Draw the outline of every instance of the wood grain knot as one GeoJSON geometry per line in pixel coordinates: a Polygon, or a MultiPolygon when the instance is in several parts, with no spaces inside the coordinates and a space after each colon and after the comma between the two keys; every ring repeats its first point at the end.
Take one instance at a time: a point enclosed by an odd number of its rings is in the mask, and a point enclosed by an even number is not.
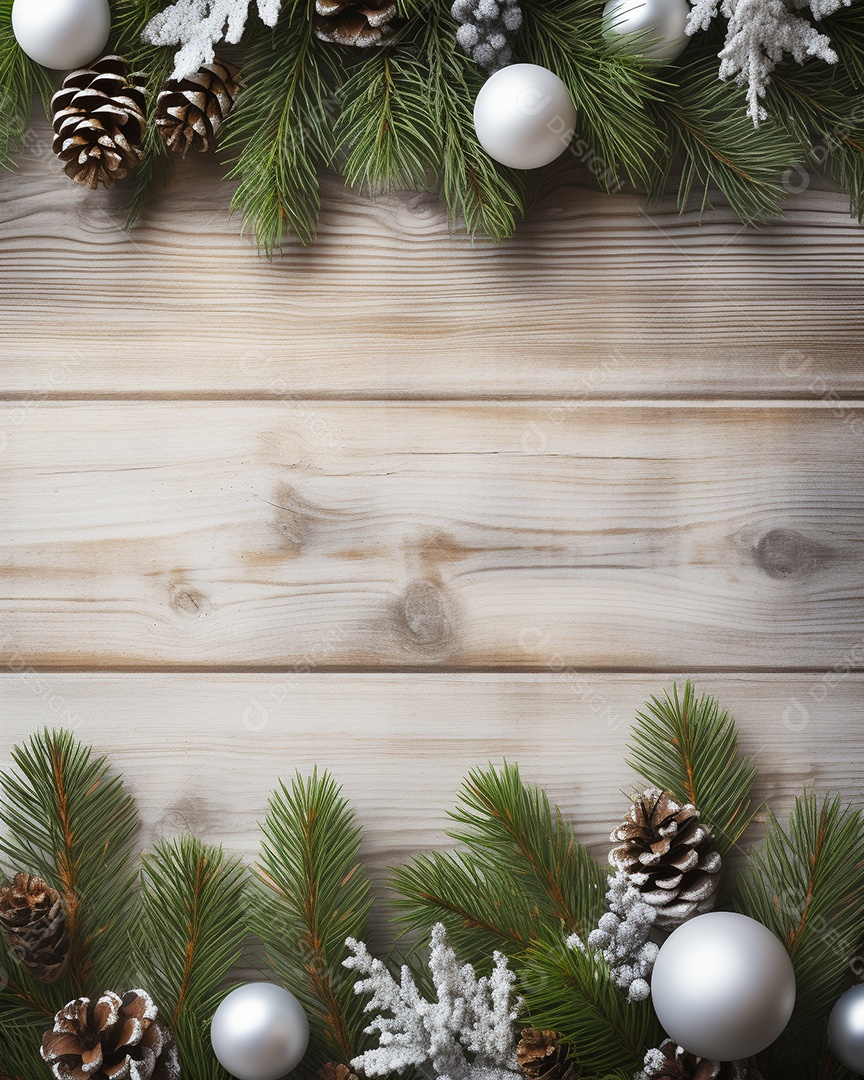
{"type": "Polygon", "coordinates": [[[174,833],[191,832],[199,836],[204,835],[216,820],[214,809],[206,798],[193,795],[185,795],[169,804],[162,815],[155,824],[157,831],[165,833],[174,833]]]}
{"type": "Polygon", "coordinates": [[[418,580],[409,585],[401,602],[399,613],[406,637],[411,645],[437,652],[452,643],[454,636],[451,606],[443,589],[431,580],[418,580]]]}
{"type": "Polygon", "coordinates": [[[771,577],[781,579],[806,575],[829,560],[833,554],[830,548],[815,541],[796,531],[778,528],[770,531],[760,538],[754,549],[754,558],[759,568],[771,577]]]}
{"type": "Polygon", "coordinates": [[[210,611],[212,606],[208,598],[198,590],[189,586],[173,584],[170,588],[170,599],[171,607],[178,613],[192,618],[206,616],[210,611]]]}

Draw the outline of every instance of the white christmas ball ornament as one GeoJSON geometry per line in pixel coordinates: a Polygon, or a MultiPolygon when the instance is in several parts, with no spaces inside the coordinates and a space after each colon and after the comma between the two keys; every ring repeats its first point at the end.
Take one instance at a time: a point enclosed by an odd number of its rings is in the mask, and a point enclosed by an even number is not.
{"type": "Polygon", "coordinates": [[[243,985],[230,992],[218,1006],[211,1024],[211,1042],[216,1057],[226,1070],[239,1080],[279,1080],[299,1064],[308,1048],[309,1026],[305,1012],[296,997],[287,990],[273,983],[257,982],[243,985]]]}
{"type": "Polygon", "coordinates": [[[23,51],[38,64],[53,69],[69,69],[78,68],[96,59],[106,46],[111,28],[111,16],[108,0],[14,0],[12,11],[12,24],[15,37],[23,51]]]}
{"type": "Polygon", "coordinates": [[[604,35],[610,44],[652,60],[667,63],[675,59],[683,52],[690,40],[686,30],[690,7],[687,0],[608,0],[604,8],[603,17],[604,35]]]}
{"type": "Polygon", "coordinates": [[[520,169],[534,169],[548,164],[560,155],[570,143],[575,130],[576,112],[566,86],[560,78],[548,69],[532,64],[515,64],[501,69],[490,76],[477,95],[474,111],[474,125],[479,140],[485,151],[495,160],[507,166],[520,169]]]}
{"type": "Polygon", "coordinates": [[[653,1006],[666,1033],[689,1053],[719,1062],[745,1059],[765,1049],[780,1035],[792,1015],[796,994],[794,969],[784,946],[764,925],[742,914],[712,911],[684,923],[664,942],[656,959],[651,982],[653,1006]]]}
{"type": "Polygon", "coordinates": [[[864,985],[857,985],[843,994],[836,1003],[830,1015],[829,1024],[829,1040],[832,1053],[846,1068],[857,1074],[864,1074],[864,985]]]}

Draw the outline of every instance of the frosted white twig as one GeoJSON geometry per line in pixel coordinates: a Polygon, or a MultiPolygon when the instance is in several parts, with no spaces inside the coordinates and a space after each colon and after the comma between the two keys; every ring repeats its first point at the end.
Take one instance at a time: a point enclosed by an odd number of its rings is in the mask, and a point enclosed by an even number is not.
{"type": "MultiPolygon", "coordinates": [[[[609,909],[600,919],[597,928],[588,935],[588,946],[602,953],[609,966],[612,981],[622,989],[627,990],[629,1002],[646,1000],[650,994],[649,978],[660,947],[648,939],[657,916],[656,909],[642,901],[639,891],[630,883],[626,874],[619,873],[609,879],[607,898],[609,909]]],[[[582,948],[582,943],[571,938],[567,943],[572,948],[582,948]]]]}
{"type": "Polygon", "coordinates": [[[371,956],[363,943],[349,938],[346,943],[352,954],[343,964],[361,976],[355,985],[355,993],[371,995],[364,1011],[390,1013],[377,1015],[365,1031],[378,1035],[378,1045],[351,1061],[352,1066],[373,1078],[401,1072],[408,1068],[429,1065],[438,1080],[513,1080],[518,1074],[515,1055],[516,1042],[514,1024],[522,1002],[513,995],[515,975],[508,967],[507,958],[496,951],[492,975],[478,979],[471,965],[460,965],[453,949],[448,945],[445,927],[439,923],[432,929],[429,968],[438,1000],[428,1001],[421,995],[408,966],[403,967],[398,982],[381,961],[371,956]]]}
{"type": "MultiPolygon", "coordinates": [[[[175,65],[172,77],[178,79],[194,74],[202,65],[213,62],[215,44],[223,40],[234,45],[240,41],[244,32],[252,0],[177,0],[163,11],[153,17],[143,31],[142,40],[155,45],[165,46],[180,45],[174,57],[175,65]]],[[[258,13],[265,25],[276,26],[283,0],[256,0],[258,13]]]]}
{"type": "Polygon", "coordinates": [[[763,103],[774,67],[788,54],[800,65],[810,58],[817,58],[832,64],[839,60],[827,36],[819,32],[807,16],[808,11],[815,22],[851,4],[853,0],[695,0],[688,19],[687,34],[707,29],[718,15],[728,19],[727,35],[724,46],[719,54],[720,62],[719,77],[724,80],[734,78],[739,84],[747,86],[748,114],[756,125],[768,115],[763,103]]]}

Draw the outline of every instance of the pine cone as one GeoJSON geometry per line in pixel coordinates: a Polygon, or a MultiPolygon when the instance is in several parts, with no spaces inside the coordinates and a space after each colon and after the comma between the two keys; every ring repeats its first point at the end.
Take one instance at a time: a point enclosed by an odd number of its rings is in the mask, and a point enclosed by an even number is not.
{"type": "Polygon", "coordinates": [[[185,157],[189,151],[207,152],[218,139],[224,121],[231,109],[240,86],[239,70],[234,66],[217,58],[212,63],[204,65],[193,75],[179,80],[168,80],[158,94],[155,121],[160,135],[171,151],[185,157]]]}
{"type": "Polygon", "coordinates": [[[751,1060],[728,1062],[718,1062],[696,1057],[685,1050],[670,1039],[666,1039],[657,1050],[650,1051],[646,1056],[643,1070],[634,1080],[762,1080],[761,1075],[752,1064],[751,1060]]]}
{"type": "Polygon", "coordinates": [[[356,1075],[347,1065],[328,1062],[316,1071],[320,1080],[360,1080],[356,1075]]]}
{"type": "Polygon", "coordinates": [[[62,89],[52,97],[54,135],[53,150],[66,164],[64,172],[78,183],[95,189],[100,183],[109,188],[118,180],[124,179],[139,163],[143,155],[142,144],[145,128],[145,100],[142,77],[134,74],[128,77],[125,61],[117,56],[106,56],[90,68],[74,71],[65,78],[62,89]]]}
{"type": "Polygon", "coordinates": [[[314,32],[318,38],[334,43],[364,47],[381,45],[395,29],[394,19],[397,12],[397,4],[388,0],[315,0],[314,32]]]}
{"type": "Polygon", "coordinates": [[[22,965],[34,979],[42,983],[54,983],[64,971],[69,957],[70,941],[65,909],[61,896],[40,878],[21,872],[16,874],[11,885],[0,889],[0,922],[7,932],[12,949],[22,965]]]}
{"type": "Polygon", "coordinates": [[[569,1059],[559,1043],[561,1037],[559,1032],[527,1028],[522,1030],[521,1037],[516,1049],[517,1064],[522,1074],[530,1080],[573,1080],[576,1074],[575,1063],[569,1059]]]}
{"type": "Polygon", "coordinates": [[[662,929],[672,929],[687,919],[713,909],[719,882],[720,856],[709,830],[699,823],[699,812],[691,805],[680,806],[670,793],[649,789],[636,799],[625,822],[610,835],[618,845],[610,853],[610,860],[639,891],[643,901],[657,908],[656,926],[662,929]]]}
{"type": "Polygon", "coordinates": [[[157,1020],[157,1009],[145,990],[131,990],[122,997],[108,990],[95,1003],[87,998],[79,998],[67,1004],[56,1016],[53,1030],[44,1034],[41,1055],[50,1066],[55,1080],[178,1080],[181,1074],[179,1060],[172,1036],[157,1020]]]}

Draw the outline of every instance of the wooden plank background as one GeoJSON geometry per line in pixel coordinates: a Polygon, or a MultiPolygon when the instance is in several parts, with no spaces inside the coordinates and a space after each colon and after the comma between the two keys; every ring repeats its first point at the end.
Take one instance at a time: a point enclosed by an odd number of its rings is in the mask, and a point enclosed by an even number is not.
{"type": "Polygon", "coordinates": [[[628,722],[646,696],[690,674],[737,714],[745,747],[761,765],[759,792],[782,810],[806,783],[860,797],[864,693],[864,319],[864,235],[840,195],[813,186],[791,199],[785,220],[759,231],[742,229],[728,213],[678,216],[670,202],[646,212],[635,196],[601,196],[581,174],[561,173],[517,239],[498,248],[455,235],[432,197],[408,194],[372,203],[325,179],[320,243],[265,261],[226,216],[230,192],[210,159],[187,164],[135,233],[121,232],[122,198],[80,191],[59,174],[41,125],[17,173],[0,180],[0,766],[14,743],[44,724],[66,724],[116,759],[140,799],[144,841],[189,827],[252,858],[267,794],[277,778],[318,763],[338,775],[367,829],[366,852],[374,870],[441,842],[460,777],[476,764],[509,758],[546,786],[600,854],[632,781],[624,762],[628,722]]]}

